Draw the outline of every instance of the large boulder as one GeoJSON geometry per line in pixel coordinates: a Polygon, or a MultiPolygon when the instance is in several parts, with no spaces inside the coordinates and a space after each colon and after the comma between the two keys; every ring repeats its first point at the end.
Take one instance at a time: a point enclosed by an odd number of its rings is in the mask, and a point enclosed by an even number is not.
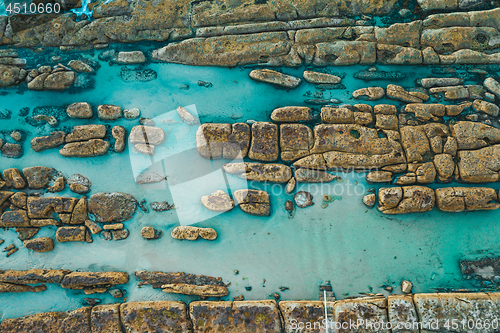
{"type": "Polygon", "coordinates": [[[92,140],[81,142],[76,142],[68,143],[61,149],[59,151],[60,154],[65,157],[90,157],[101,156],[107,153],[110,146],[109,142],[105,141],[101,139],[90,139],[92,140]]]}
{"type": "Polygon", "coordinates": [[[87,231],[85,226],[65,226],[63,227],[59,227],[56,232],[56,240],[59,242],[84,242],[87,240],[88,234],[87,236],[87,231]]]}
{"type": "MultiPolygon", "coordinates": [[[[317,328],[319,323],[324,328],[323,321],[325,318],[325,302],[321,301],[279,301],[279,307],[283,317],[284,332],[291,333],[297,331],[297,327],[304,327],[301,331],[311,333],[318,329],[317,328]]],[[[329,309],[333,306],[333,302],[326,302],[327,309],[329,309]]]]}
{"type": "Polygon", "coordinates": [[[277,160],[279,155],[278,140],[278,125],[267,122],[257,122],[252,125],[252,138],[250,147],[248,155],[250,159],[260,161],[269,162],[277,160]]]}
{"type": "Polygon", "coordinates": [[[66,270],[37,269],[24,270],[26,271],[18,270],[4,270],[0,271],[0,282],[3,282],[17,284],[30,284],[49,283],[53,283],[57,284],[61,283],[63,277],[72,271],[66,270]]]}
{"type": "Polygon", "coordinates": [[[379,203],[378,209],[383,213],[392,215],[395,214],[401,214],[421,212],[426,212],[431,210],[435,203],[435,194],[433,189],[421,186],[403,186],[405,187],[383,188],[379,189],[378,195],[379,203]]]}
{"type": "Polygon", "coordinates": [[[467,121],[458,121],[450,126],[452,136],[457,140],[458,150],[477,149],[493,144],[500,143],[500,129],[482,123],[467,121]]]}
{"type": "Polygon", "coordinates": [[[495,145],[475,150],[463,150],[458,152],[458,164],[457,164],[460,177],[462,181],[472,183],[495,182],[499,180],[500,162],[500,145],[495,145]]]}
{"type": "Polygon", "coordinates": [[[23,173],[28,183],[28,187],[31,189],[43,189],[48,187],[49,183],[52,179],[55,174],[56,170],[52,168],[48,167],[38,166],[33,167],[23,168],[23,173]]]}
{"type": "Polygon", "coordinates": [[[37,237],[39,238],[35,238],[23,241],[23,246],[28,249],[37,252],[49,252],[53,250],[54,248],[54,241],[52,238],[48,237],[37,237]]]}
{"type": "Polygon", "coordinates": [[[239,163],[228,163],[223,166],[224,172],[231,174],[250,181],[270,182],[277,183],[287,183],[292,177],[292,172],[290,167],[282,164],[269,164],[245,162],[239,163]]]}
{"type": "Polygon", "coordinates": [[[95,216],[97,222],[110,223],[123,222],[131,219],[136,211],[137,205],[137,200],[129,194],[117,192],[110,193],[98,193],[91,196],[88,201],[88,207],[89,213],[95,216]]]}
{"type": "Polygon", "coordinates": [[[243,158],[247,155],[250,143],[250,128],[246,123],[225,124],[213,123],[208,123],[200,126],[197,131],[196,136],[196,143],[199,154],[206,159],[218,159],[222,158],[229,159],[243,158]]]}
{"type": "Polygon", "coordinates": [[[500,206],[497,202],[491,202],[497,200],[497,193],[493,188],[475,187],[450,187],[446,188],[442,188],[436,189],[436,203],[438,208],[443,211],[452,212],[456,212],[480,210],[491,210],[498,209],[500,206]]]}
{"type": "Polygon", "coordinates": [[[92,108],[90,104],[86,102],[77,102],[79,103],[74,103],[68,106],[66,110],[67,113],[70,118],[83,119],[89,119],[93,117],[93,113],[92,108]]]}
{"type": "Polygon", "coordinates": [[[332,320],[337,323],[342,327],[361,321],[363,322],[363,332],[368,333],[388,333],[391,331],[386,328],[389,320],[387,313],[387,300],[383,297],[366,297],[362,298],[341,300],[333,303],[333,316],[332,320]]]}
{"type": "Polygon", "coordinates": [[[116,60],[118,63],[127,64],[132,64],[143,63],[146,61],[146,57],[142,51],[132,51],[128,52],[122,51],[120,52],[119,52],[117,57],[116,60]]]}

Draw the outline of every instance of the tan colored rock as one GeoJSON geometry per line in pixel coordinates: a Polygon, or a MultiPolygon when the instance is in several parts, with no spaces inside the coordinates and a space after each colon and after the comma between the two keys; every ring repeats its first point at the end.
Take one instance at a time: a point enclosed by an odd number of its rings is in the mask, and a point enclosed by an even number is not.
{"type": "Polygon", "coordinates": [[[230,159],[243,158],[247,155],[250,143],[250,129],[248,125],[243,123],[237,123],[232,125],[228,124],[212,124],[208,123],[200,126],[197,131],[196,138],[197,150],[202,157],[209,159],[218,159],[223,158],[230,159]]]}
{"type": "Polygon", "coordinates": [[[432,88],[428,91],[432,94],[436,94],[439,95],[443,93],[444,93],[444,99],[447,100],[452,100],[465,99],[469,98],[470,94],[468,89],[464,86],[450,86],[448,87],[438,87],[432,88]]]}
{"type": "Polygon", "coordinates": [[[126,146],[126,129],[122,126],[114,126],[112,129],[112,135],[115,140],[114,148],[115,152],[119,153],[123,152],[126,146]]]}
{"type": "Polygon", "coordinates": [[[339,66],[354,65],[358,64],[363,65],[370,65],[376,62],[376,43],[363,41],[352,41],[336,40],[338,41],[320,43],[316,44],[316,51],[313,62],[313,65],[320,66],[332,65],[339,66]]]}
{"type": "Polygon", "coordinates": [[[458,147],[458,145],[456,139],[450,136],[451,137],[448,137],[445,144],[443,148],[443,153],[445,154],[449,154],[454,157],[456,154],[458,147]]]}
{"type": "Polygon", "coordinates": [[[295,178],[298,183],[327,183],[340,178],[340,177],[330,174],[324,171],[312,169],[306,169],[300,168],[295,171],[295,178]]]}
{"type": "Polygon", "coordinates": [[[415,173],[417,182],[421,184],[425,184],[434,182],[436,175],[436,170],[434,166],[433,162],[426,162],[428,163],[424,163],[418,167],[415,173]]]}
{"type": "Polygon", "coordinates": [[[129,138],[129,142],[136,144],[136,143],[141,144],[147,144],[155,146],[162,144],[165,140],[165,133],[162,129],[158,127],[138,125],[133,127],[130,133],[129,138]]]}
{"type": "Polygon", "coordinates": [[[413,297],[410,295],[388,295],[388,316],[393,328],[393,332],[404,333],[418,333],[420,332],[418,328],[419,321],[413,301],[413,297]]]}
{"type": "Polygon", "coordinates": [[[352,93],[352,95],[355,99],[359,99],[371,101],[379,100],[385,96],[385,91],[383,88],[379,87],[369,87],[367,88],[363,88],[356,90],[352,93]]]}
{"type": "Polygon", "coordinates": [[[276,122],[293,122],[308,121],[312,120],[311,110],[307,107],[291,106],[284,107],[278,108],[273,111],[271,115],[271,119],[276,122]]]}
{"type": "Polygon", "coordinates": [[[101,228],[98,224],[91,220],[86,220],[85,222],[85,226],[90,230],[92,234],[97,234],[101,232],[102,230],[102,226],[101,228]]]}
{"type": "Polygon", "coordinates": [[[191,325],[188,319],[186,303],[174,301],[147,301],[145,302],[131,302],[120,304],[120,318],[125,332],[157,332],[161,330],[165,332],[189,332],[191,325]]]}
{"type": "Polygon", "coordinates": [[[236,175],[241,178],[253,181],[264,181],[278,183],[286,183],[292,178],[292,172],[289,166],[281,164],[268,164],[245,162],[240,163],[229,163],[224,165],[223,168],[224,172],[234,175],[236,175]]]}
{"type": "Polygon", "coordinates": [[[392,181],[392,172],[384,171],[370,171],[366,176],[366,178],[367,182],[372,183],[387,183],[392,181]]]}
{"type": "Polygon", "coordinates": [[[454,172],[455,166],[452,155],[448,154],[439,154],[434,156],[434,163],[439,179],[441,182],[445,182],[450,181],[452,177],[454,172]]]}
{"type": "Polygon", "coordinates": [[[182,121],[190,126],[192,126],[198,124],[199,124],[199,119],[198,119],[194,116],[187,110],[184,108],[180,106],[176,108],[176,110],[178,114],[182,121]]]}
{"type": "Polygon", "coordinates": [[[423,57],[422,52],[418,49],[409,47],[405,47],[397,45],[380,44],[380,42],[377,46],[377,57],[380,62],[384,64],[395,65],[418,65],[423,63],[423,57]]]}
{"type": "Polygon", "coordinates": [[[65,187],[65,181],[64,177],[59,177],[57,178],[56,178],[53,185],[48,187],[47,190],[48,192],[52,193],[61,192],[65,187]]]}
{"type": "Polygon", "coordinates": [[[83,119],[89,119],[93,117],[93,113],[92,108],[89,103],[85,102],[80,102],[78,103],[74,103],[68,106],[66,110],[67,113],[70,118],[83,119]]]}
{"type": "Polygon", "coordinates": [[[458,115],[466,109],[472,106],[472,103],[470,102],[464,102],[458,105],[446,105],[446,115],[449,116],[456,116],[458,115]]]}
{"type": "Polygon", "coordinates": [[[363,320],[363,330],[367,333],[375,332],[382,333],[389,333],[389,329],[377,329],[375,324],[376,322],[378,326],[381,321],[386,328],[387,326],[388,318],[386,309],[387,307],[387,300],[383,297],[362,297],[364,298],[349,299],[337,301],[333,304],[333,321],[339,323],[341,327],[347,325],[351,322],[356,322],[359,320],[363,320]]]}
{"type": "Polygon", "coordinates": [[[454,86],[463,84],[463,79],[459,78],[425,78],[421,79],[420,84],[425,88],[430,88],[438,86],[438,87],[449,86],[454,86]]]}
{"type": "Polygon", "coordinates": [[[397,178],[397,179],[394,183],[397,185],[412,185],[416,183],[417,181],[416,174],[414,173],[407,173],[397,178]]]}
{"type": "Polygon", "coordinates": [[[29,189],[44,189],[48,187],[49,183],[52,179],[55,174],[56,170],[52,168],[48,167],[38,166],[33,167],[28,167],[23,169],[23,174],[27,181],[29,189]]]}
{"type": "Polygon", "coordinates": [[[369,208],[371,208],[375,206],[376,202],[376,195],[373,193],[366,195],[363,198],[363,203],[369,208]]]}
{"type": "Polygon", "coordinates": [[[252,125],[252,138],[250,148],[248,153],[248,157],[254,160],[268,162],[274,161],[278,158],[279,154],[278,141],[278,129],[277,125],[271,123],[263,122],[257,122],[252,125]]]}
{"type": "Polygon", "coordinates": [[[193,328],[195,332],[209,332],[209,330],[223,332],[245,332],[250,326],[255,333],[281,333],[281,324],[279,310],[275,301],[267,300],[262,301],[242,301],[228,302],[218,301],[214,302],[210,301],[196,301],[190,303],[189,313],[193,324],[193,328]]]}
{"type": "Polygon", "coordinates": [[[122,51],[118,53],[116,60],[118,63],[125,64],[133,64],[142,63],[146,62],[146,58],[143,52],[141,51],[132,51],[128,52],[122,51]]]}
{"type": "Polygon", "coordinates": [[[106,230],[122,230],[124,228],[124,224],[122,223],[115,223],[113,224],[107,224],[103,226],[103,229],[106,230]]]}
{"type": "Polygon", "coordinates": [[[416,103],[412,104],[405,105],[404,112],[413,113],[415,117],[419,118],[423,120],[438,120],[437,116],[438,117],[443,117],[446,111],[446,107],[441,104],[427,104],[416,103]]]}
{"type": "Polygon", "coordinates": [[[259,190],[236,190],[233,195],[236,203],[240,208],[243,211],[248,214],[258,216],[270,216],[270,202],[269,195],[267,192],[259,190]]]}
{"type": "Polygon", "coordinates": [[[8,228],[17,227],[29,227],[30,225],[30,220],[29,220],[27,212],[23,210],[12,210],[10,211],[5,212],[1,215],[0,222],[0,227],[8,228]]]}
{"type": "Polygon", "coordinates": [[[35,269],[31,269],[29,270],[4,270],[0,271],[0,282],[16,284],[30,284],[49,283],[53,283],[58,284],[62,281],[63,277],[72,271],[66,270],[35,269]]]}
{"type": "Polygon", "coordinates": [[[401,188],[381,188],[378,195],[379,201],[379,206],[378,208],[382,213],[391,215],[396,214],[401,214],[421,212],[426,212],[431,210],[435,202],[435,194],[433,189],[421,186],[406,186],[401,188]]]}
{"type": "Polygon", "coordinates": [[[91,306],[68,312],[52,312],[40,313],[19,318],[3,320],[0,326],[0,330],[5,333],[28,332],[35,332],[42,329],[47,332],[60,332],[62,329],[65,332],[91,332],[90,321],[90,316],[91,306]]]}
{"type": "Polygon", "coordinates": [[[499,208],[500,204],[493,202],[497,200],[497,194],[495,190],[491,188],[479,187],[451,187],[445,188],[436,189],[436,203],[438,208],[443,211],[452,212],[456,212],[480,210],[494,210],[499,208]]]}
{"type": "Polygon", "coordinates": [[[222,190],[218,190],[211,194],[212,195],[204,196],[201,199],[202,204],[208,209],[215,212],[225,212],[230,210],[234,207],[234,203],[232,199],[222,190]]]}
{"type": "Polygon", "coordinates": [[[15,168],[11,168],[3,170],[3,177],[5,182],[5,186],[8,188],[22,189],[26,187],[26,182],[22,176],[19,170],[15,168]]]}
{"type": "Polygon", "coordinates": [[[132,195],[120,192],[102,193],[92,194],[88,200],[88,210],[90,214],[94,215],[97,222],[108,223],[114,223],[128,221],[133,217],[138,205],[137,200],[132,195]]]}
{"type": "Polygon", "coordinates": [[[350,109],[343,107],[337,108],[339,107],[323,107],[321,110],[321,119],[324,123],[339,124],[350,124],[354,123],[354,113],[350,109]]]}
{"type": "MultiPolygon", "coordinates": [[[[323,323],[325,315],[325,303],[321,301],[280,301],[279,306],[280,310],[283,315],[284,332],[289,333],[296,332],[296,327],[304,327],[301,332],[310,333],[317,329],[319,323],[323,323]],[[316,329],[314,329],[314,325],[316,323],[316,329]]],[[[333,302],[326,302],[327,309],[333,307],[333,302]]]]}
{"type": "Polygon", "coordinates": [[[27,203],[29,218],[34,219],[49,219],[53,217],[53,213],[71,213],[79,199],[74,198],[64,197],[35,197],[31,196],[27,198],[27,203]]]}
{"type": "Polygon", "coordinates": [[[500,143],[500,130],[491,126],[485,124],[467,121],[460,121],[450,126],[452,136],[456,139],[458,148],[458,150],[472,149],[476,149],[488,146],[488,145],[493,144],[500,143]]]}
{"type": "Polygon", "coordinates": [[[86,230],[85,226],[78,226],[70,227],[67,226],[63,227],[59,227],[57,230],[56,234],[56,238],[58,242],[76,242],[74,241],[82,242],[86,241],[86,230]]]}
{"type": "Polygon", "coordinates": [[[475,100],[472,105],[472,106],[475,111],[482,112],[494,117],[498,116],[500,109],[497,105],[481,100],[475,100]]]}
{"type": "Polygon", "coordinates": [[[74,83],[76,76],[74,72],[70,71],[63,71],[59,72],[54,72],[48,75],[44,81],[43,86],[45,90],[63,90],[68,88],[74,83]]]}
{"type": "Polygon", "coordinates": [[[387,86],[386,93],[388,98],[400,101],[407,103],[423,103],[422,99],[419,98],[414,96],[409,93],[403,88],[399,86],[391,84],[387,86]]]}
{"type": "Polygon", "coordinates": [[[390,26],[386,28],[375,27],[374,31],[376,40],[380,44],[403,45],[411,47],[418,47],[420,44],[420,32],[422,21],[415,21],[410,23],[397,23],[390,26]]]}
{"type": "Polygon", "coordinates": [[[280,137],[281,159],[284,161],[292,161],[300,158],[309,155],[314,142],[312,130],[307,126],[300,124],[282,124],[280,127],[280,137]]]}
{"type": "Polygon", "coordinates": [[[172,238],[183,240],[188,240],[192,241],[196,240],[200,237],[207,240],[215,240],[217,237],[217,233],[214,229],[210,228],[201,228],[190,226],[179,226],[174,229],[171,234],[172,238]]]}
{"type": "Polygon", "coordinates": [[[123,111],[121,107],[120,106],[105,104],[103,105],[99,105],[97,109],[97,113],[98,117],[102,120],[116,120],[122,117],[123,115],[123,111]]]}
{"type": "Polygon", "coordinates": [[[499,98],[500,98],[500,83],[493,78],[489,77],[488,79],[487,77],[483,83],[483,84],[485,87],[499,98]]]}
{"type": "Polygon", "coordinates": [[[398,129],[398,120],[397,116],[394,115],[376,114],[376,122],[375,127],[380,129],[397,131],[398,129]]]}
{"type": "Polygon", "coordinates": [[[82,125],[80,126],[74,126],[72,132],[66,136],[66,141],[67,143],[80,141],[84,141],[92,139],[101,139],[105,138],[107,131],[105,125],[82,125]]]}
{"type": "Polygon", "coordinates": [[[305,81],[316,84],[337,84],[341,82],[341,78],[335,75],[316,72],[310,71],[304,71],[303,76],[305,81]]]}
{"type": "Polygon", "coordinates": [[[328,168],[325,160],[323,156],[323,154],[313,154],[311,155],[303,158],[295,162],[293,165],[298,168],[305,168],[310,169],[325,170],[328,168]]]}
{"type": "Polygon", "coordinates": [[[27,210],[27,194],[23,192],[16,192],[0,191],[0,207],[7,200],[9,200],[11,204],[24,210],[27,210]]]}
{"type": "Polygon", "coordinates": [[[92,72],[94,71],[92,67],[85,63],[81,61],[77,60],[72,60],[68,63],[68,67],[78,72],[92,72]]]}
{"type": "Polygon", "coordinates": [[[287,184],[285,188],[285,193],[287,194],[291,194],[294,190],[296,185],[296,181],[294,177],[292,177],[287,184]]]}
{"type": "Polygon", "coordinates": [[[167,284],[162,286],[162,291],[167,293],[171,293],[187,295],[193,295],[205,297],[223,297],[228,295],[227,288],[222,286],[216,286],[206,285],[202,286],[186,284],[167,284]]]}
{"type": "Polygon", "coordinates": [[[293,89],[297,87],[301,83],[301,79],[295,77],[271,70],[267,69],[260,70],[254,70],[250,72],[250,77],[257,81],[268,83],[282,87],[288,88],[289,89],[293,89]]]}
{"type": "Polygon", "coordinates": [[[58,221],[54,219],[31,219],[30,221],[30,225],[33,227],[42,227],[52,225],[59,226],[61,223],[58,221]]]}
{"type": "Polygon", "coordinates": [[[359,125],[366,126],[371,124],[372,122],[373,124],[373,117],[371,113],[361,112],[355,112],[354,115],[354,123],[359,125]]]}
{"type": "Polygon", "coordinates": [[[80,289],[100,287],[103,288],[108,287],[113,285],[126,284],[129,282],[129,277],[127,273],[123,272],[72,272],[72,273],[65,275],[61,283],[61,287],[68,289],[80,289]]]}
{"type": "Polygon", "coordinates": [[[403,280],[401,284],[401,288],[402,292],[406,294],[410,294],[412,290],[413,286],[413,285],[410,281],[404,280],[403,280]]]}
{"type": "Polygon", "coordinates": [[[110,145],[109,142],[99,139],[90,139],[92,140],[81,142],[75,142],[66,144],[63,148],[59,150],[60,154],[65,157],[90,157],[101,156],[107,153],[110,145]]]}
{"type": "Polygon", "coordinates": [[[423,129],[423,128],[412,126],[405,126],[400,129],[401,139],[401,144],[405,151],[406,157],[408,163],[415,162],[422,162],[426,156],[430,155],[430,146],[429,141],[423,129]]]}
{"type": "Polygon", "coordinates": [[[66,133],[61,131],[53,132],[49,136],[35,137],[31,140],[31,147],[35,152],[39,152],[48,149],[54,148],[64,144],[65,140],[66,133]]]}
{"type": "Polygon", "coordinates": [[[134,147],[134,151],[141,154],[150,156],[154,156],[156,147],[152,145],[148,144],[135,144],[134,147]]]}

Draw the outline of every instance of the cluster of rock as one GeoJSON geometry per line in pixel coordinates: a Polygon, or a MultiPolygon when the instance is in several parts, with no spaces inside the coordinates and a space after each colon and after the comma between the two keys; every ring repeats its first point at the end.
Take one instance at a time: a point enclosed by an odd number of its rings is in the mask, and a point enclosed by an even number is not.
{"type": "MultiPolygon", "coordinates": [[[[19,84],[24,81],[28,73],[24,68],[26,65],[26,60],[19,58],[18,50],[14,49],[0,49],[0,87],[7,87],[19,84]]],[[[0,27],[2,27],[1,21],[5,21],[7,19],[4,18],[0,19],[0,27]]],[[[0,36],[2,35],[0,32],[0,36]]],[[[0,45],[2,44],[0,41],[0,45]]]]}
{"type": "Polygon", "coordinates": [[[2,156],[9,158],[20,158],[23,154],[23,150],[22,143],[24,139],[23,134],[19,131],[16,130],[11,132],[9,136],[15,142],[7,142],[3,139],[0,139],[0,149],[2,156]]]}
{"type": "Polygon", "coordinates": [[[82,290],[87,294],[104,293],[111,287],[118,285],[129,283],[129,277],[127,273],[121,272],[73,272],[69,270],[33,269],[24,271],[20,270],[0,270],[0,292],[39,292],[47,289],[46,283],[55,284],[60,284],[64,289],[82,290]]]}
{"type": "Polygon", "coordinates": [[[366,65],[378,63],[393,65],[451,64],[496,64],[500,62],[500,53],[490,52],[498,47],[499,25],[498,21],[499,9],[472,12],[439,14],[429,16],[422,20],[416,20],[409,23],[397,23],[387,27],[370,26],[367,22],[360,23],[349,19],[320,19],[305,26],[299,21],[261,23],[197,29],[197,37],[174,44],[170,44],[153,52],[153,58],[163,61],[193,65],[203,65],[232,66],[257,63],[275,66],[296,66],[312,64],[318,66],[337,65],[366,65]]]}
{"type": "MultiPolygon", "coordinates": [[[[439,188],[435,190],[424,186],[404,186],[402,187],[380,188],[378,192],[378,209],[385,214],[401,214],[423,212],[428,212],[436,205],[439,210],[447,212],[459,212],[481,210],[494,210],[499,208],[498,197],[496,192],[493,188],[479,187],[455,187],[439,188]]],[[[369,194],[370,197],[363,200],[369,206],[373,206],[375,198],[373,194],[369,194]]]]}
{"type": "Polygon", "coordinates": [[[76,75],[74,71],[67,67],[61,64],[59,64],[53,68],[49,66],[41,66],[36,69],[30,70],[26,77],[27,85],[28,89],[33,90],[41,91],[42,90],[64,90],[72,86],[76,79],[76,75]]]}
{"type": "MultiPolygon", "coordinates": [[[[68,312],[54,312],[42,313],[14,319],[4,319],[0,325],[2,332],[11,333],[23,331],[28,332],[42,327],[53,332],[83,332],[87,333],[100,331],[121,332],[123,328],[127,332],[187,332],[201,333],[224,332],[242,332],[247,331],[267,333],[295,332],[297,327],[303,327],[303,332],[318,332],[325,324],[325,318],[330,322],[329,330],[334,330],[335,324],[341,327],[350,327],[353,331],[374,332],[391,332],[379,327],[407,327],[409,332],[418,332],[420,326],[423,332],[435,332],[448,331],[446,323],[481,322],[486,318],[497,318],[500,314],[499,309],[500,297],[499,293],[430,293],[428,294],[398,295],[367,297],[334,301],[282,301],[278,303],[273,300],[251,301],[195,301],[190,303],[188,308],[185,303],[174,301],[151,301],[104,305],[82,308],[68,312]]],[[[495,329],[484,328],[481,332],[493,333],[495,329]]]]}
{"type": "Polygon", "coordinates": [[[135,278],[139,281],[138,286],[146,285],[150,285],[154,288],[161,288],[163,292],[190,295],[194,295],[202,297],[222,297],[228,295],[228,290],[221,278],[216,278],[208,276],[188,274],[182,272],[178,273],[150,272],[146,271],[135,271],[135,278]]]}
{"type": "Polygon", "coordinates": [[[217,232],[212,228],[204,228],[189,226],[179,226],[174,229],[171,233],[172,238],[182,240],[186,240],[195,241],[200,237],[206,240],[215,240],[217,237],[217,232]]]}
{"type": "MultiPolygon", "coordinates": [[[[92,234],[100,233],[106,239],[122,240],[126,238],[129,232],[124,227],[123,222],[131,219],[137,207],[137,200],[130,195],[122,193],[98,193],[91,196],[88,200],[84,197],[79,198],[67,197],[50,197],[30,195],[23,192],[0,191],[0,227],[7,228],[16,228],[26,248],[39,252],[53,251],[55,241],[49,237],[32,238],[37,234],[41,227],[50,226],[57,226],[56,238],[58,242],[92,242],[92,234]],[[94,220],[90,219],[89,213],[93,216],[94,220]]],[[[22,174],[18,169],[12,168],[3,171],[3,180],[0,180],[0,185],[19,190],[26,188],[36,190],[45,189],[49,192],[59,192],[65,188],[65,179],[52,168],[44,167],[30,167],[24,169],[22,174]],[[53,179],[55,179],[53,186],[48,186],[53,179]]],[[[67,180],[72,191],[78,193],[87,193],[90,189],[90,181],[81,175],[74,175],[67,180]]]]}
{"type": "Polygon", "coordinates": [[[203,197],[201,199],[202,204],[208,209],[215,212],[226,212],[231,210],[234,208],[235,204],[239,206],[242,211],[248,214],[258,216],[269,216],[271,208],[270,203],[269,195],[266,191],[246,189],[235,190],[233,194],[234,202],[228,194],[221,190],[218,190],[211,194],[203,197]]]}

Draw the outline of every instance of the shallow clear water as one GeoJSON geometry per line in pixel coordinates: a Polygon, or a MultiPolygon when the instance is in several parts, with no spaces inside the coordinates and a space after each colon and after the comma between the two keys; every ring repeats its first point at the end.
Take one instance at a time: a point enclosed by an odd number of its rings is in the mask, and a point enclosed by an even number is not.
{"type": "MultiPolygon", "coordinates": [[[[265,299],[277,291],[283,299],[317,299],[321,282],[329,279],[338,298],[363,292],[385,292],[381,285],[392,284],[397,288],[403,278],[413,281],[415,292],[429,292],[438,287],[463,288],[471,287],[461,277],[458,263],[460,259],[500,253],[497,224],[498,215],[496,211],[453,214],[436,211],[404,216],[384,216],[375,209],[367,209],[360,200],[371,185],[366,184],[363,174],[340,174],[344,180],[320,186],[301,184],[297,190],[309,190],[314,196],[315,206],[303,209],[297,208],[292,219],[285,210],[285,201],[293,197],[280,193],[284,186],[266,187],[271,194],[272,213],[270,217],[251,217],[238,209],[219,215],[209,213],[200,203],[200,197],[229,185],[231,190],[245,188],[245,182],[228,174],[225,180],[220,168],[225,161],[208,161],[199,156],[195,148],[195,128],[183,125],[174,110],[179,106],[185,106],[192,112],[197,112],[203,122],[242,122],[247,120],[268,121],[273,108],[290,105],[304,105],[305,94],[316,91],[315,86],[305,83],[291,92],[249,80],[250,68],[222,68],[192,67],[169,64],[151,64],[144,66],[158,72],[158,79],[148,82],[124,82],[119,78],[120,66],[100,62],[102,66],[94,77],[95,89],[79,93],[38,92],[7,90],[8,94],[0,97],[0,110],[7,109],[13,112],[11,120],[0,120],[1,131],[20,129],[29,132],[22,159],[0,158],[0,169],[40,165],[54,167],[68,176],[79,172],[93,182],[92,193],[118,191],[133,194],[138,200],[174,202],[178,210],[160,213],[137,211],[133,219],[124,223],[131,233],[125,241],[108,241],[95,236],[93,243],[57,243],[54,252],[43,253],[27,252],[13,230],[0,230],[0,238],[5,238],[5,245],[14,243],[21,249],[9,258],[0,257],[0,269],[57,268],[87,271],[114,270],[132,272],[141,269],[220,276],[230,284],[230,298],[242,294],[248,299],[265,299]],[[18,112],[22,107],[63,106],[83,100],[95,106],[103,103],[140,108],[143,117],[155,118],[157,125],[165,129],[167,141],[153,159],[135,155],[127,149],[122,154],[110,153],[102,157],[69,159],[59,155],[57,149],[36,153],[29,148],[29,141],[33,136],[46,135],[52,130],[48,125],[38,129],[27,124],[18,112]],[[216,241],[178,241],[170,237],[171,230],[180,223],[215,228],[219,235],[216,241]],[[168,182],[144,186],[135,184],[134,176],[151,165],[168,176],[168,182]],[[139,235],[142,226],[153,226],[165,232],[162,239],[147,242],[139,235]],[[340,195],[343,199],[321,209],[322,194],[340,195]],[[197,86],[198,79],[213,83],[211,88],[197,86]],[[280,286],[290,287],[286,292],[279,292],[280,286]],[[180,85],[188,84],[189,90],[180,89],[180,85]],[[252,285],[251,292],[244,289],[252,285]]],[[[53,310],[66,310],[82,306],[84,292],[65,290],[56,285],[49,285],[49,289],[43,293],[0,294],[0,319],[53,310]]],[[[324,91],[323,98],[338,98],[344,103],[357,103],[349,97],[355,89],[376,85],[384,86],[391,81],[365,82],[352,78],[353,73],[367,67],[332,68],[335,73],[345,73],[343,83],[348,89],[324,91]]],[[[166,293],[150,287],[137,288],[133,276],[127,288],[126,300],[195,299],[166,293]]],[[[390,67],[378,66],[379,70],[397,70],[415,74],[398,84],[413,88],[415,78],[430,76],[430,68],[390,67]]],[[[60,127],[103,122],[95,119],[64,121],[60,127]]],[[[125,126],[129,131],[138,121],[121,120],[107,124],[125,126]]],[[[44,227],[37,236],[55,236],[56,227],[44,227]]],[[[285,73],[300,76],[305,68],[294,69],[284,68],[285,73]]],[[[115,302],[107,293],[103,302],[115,302]]],[[[392,101],[381,100],[376,103],[398,104],[392,101]]],[[[73,195],[67,188],[61,195],[73,195]]]]}

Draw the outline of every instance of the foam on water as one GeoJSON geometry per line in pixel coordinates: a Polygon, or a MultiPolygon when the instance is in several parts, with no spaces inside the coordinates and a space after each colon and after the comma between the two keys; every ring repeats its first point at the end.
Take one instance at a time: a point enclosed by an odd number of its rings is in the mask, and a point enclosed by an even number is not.
{"type": "MultiPolygon", "coordinates": [[[[21,129],[29,132],[29,137],[48,134],[53,128],[33,128],[17,115],[22,107],[49,106],[63,106],[74,102],[87,101],[95,107],[103,103],[120,105],[124,108],[139,107],[143,117],[156,118],[157,124],[166,130],[168,140],[153,159],[135,156],[128,148],[121,154],[112,153],[96,158],[63,158],[56,149],[35,153],[29,147],[29,140],[24,143],[24,156],[20,159],[0,158],[0,169],[41,165],[53,167],[68,175],[81,173],[93,182],[92,193],[118,191],[133,194],[138,200],[174,202],[178,210],[159,213],[137,211],[133,219],[124,223],[131,233],[124,241],[107,241],[94,236],[94,243],[57,243],[54,252],[36,253],[25,250],[13,230],[1,230],[0,237],[5,239],[5,245],[14,243],[21,249],[9,258],[0,257],[0,269],[59,268],[87,271],[114,270],[132,272],[140,269],[222,276],[230,285],[230,298],[242,294],[248,299],[265,299],[277,291],[283,299],[318,299],[318,285],[329,279],[338,298],[363,292],[384,292],[381,286],[387,283],[398,286],[403,278],[414,282],[414,292],[429,292],[438,287],[464,288],[469,286],[461,277],[458,260],[488,254],[499,254],[497,211],[452,214],[435,211],[404,216],[384,216],[375,209],[367,209],[360,200],[371,185],[366,184],[363,174],[339,174],[344,181],[321,185],[300,184],[296,191],[307,190],[314,194],[315,205],[304,209],[297,208],[291,219],[285,209],[285,201],[293,197],[284,194],[283,185],[251,184],[250,188],[265,189],[271,193],[272,212],[270,217],[252,217],[235,208],[230,212],[217,215],[207,211],[200,203],[200,197],[219,189],[239,189],[248,185],[230,174],[225,177],[219,169],[225,161],[208,161],[199,156],[194,146],[195,129],[182,126],[176,113],[169,113],[178,106],[186,106],[199,114],[202,122],[241,122],[250,119],[267,122],[273,108],[289,105],[304,105],[305,93],[317,91],[313,85],[304,83],[297,89],[290,92],[248,79],[249,68],[220,68],[192,67],[170,64],[152,64],[145,66],[158,72],[158,79],[148,82],[124,82],[119,78],[120,66],[103,65],[97,72],[95,89],[77,94],[9,90],[10,94],[0,97],[1,108],[13,111],[12,119],[0,121],[1,130],[21,129]],[[171,238],[170,233],[178,224],[190,224],[198,221],[195,226],[215,228],[219,235],[216,241],[179,241],[171,238]],[[168,175],[168,183],[138,186],[134,181],[134,174],[150,165],[168,175]],[[153,226],[165,232],[162,239],[147,242],[139,235],[142,226],[153,226]],[[338,195],[342,198],[321,209],[322,194],[338,195]],[[197,80],[212,82],[213,88],[198,87],[197,80]],[[182,84],[189,84],[189,90],[179,89],[182,84]],[[279,286],[290,287],[288,291],[280,292],[279,286]]],[[[80,291],[65,290],[57,286],[49,286],[48,290],[40,293],[0,294],[0,318],[9,318],[43,311],[66,310],[79,307],[86,296],[80,291]]],[[[385,85],[390,81],[365,83],[352,77],[353,73],[366,67],[334,68],[334,72],[343,72],[347,76],[342,80],[347,90],[325,90],[323,98],[337,98],[346,103],[357,103],[349,97],[355,89],[375,85],[385,85]]],[[[126,292],[127,301],[170,299],[192,300],[196,298],[163,293],[150,287],[137,288],[133,276],[126,292]]],[[[414,78],[429,76],[429,68],[389,67],[416,75],[399,83],[414,87],[414,78]]],[[[65,121],[60,127],[103,122],[94,119],[65,121]]],[[[124,126],[129,130],[139,122],[121,119],[107,124],[124,126]]],[[[44,227],[37,236],[55,236],[56,227],[44,227]]],[[[285,73],[300,76],[304,68],[294,69],[284,68],[285,73]]],[[[105,302],[117,301],[108,295],[99,297],[105,302]]],[[[68,189],[62,195],[72,195],[68,189]]]]}

